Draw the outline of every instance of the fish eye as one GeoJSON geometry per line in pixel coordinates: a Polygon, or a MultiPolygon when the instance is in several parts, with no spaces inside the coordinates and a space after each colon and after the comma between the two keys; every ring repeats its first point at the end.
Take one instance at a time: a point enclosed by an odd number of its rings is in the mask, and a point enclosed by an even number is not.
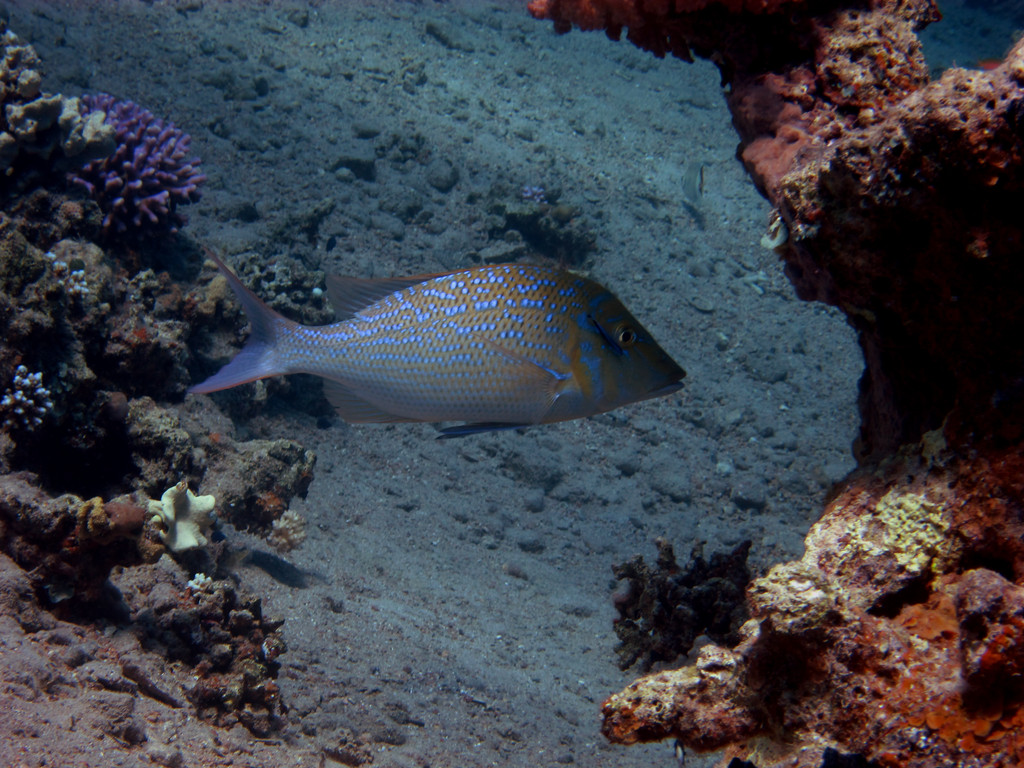
{"type": "Polygon", "coordinates": [[[629,325],[623,325],[618,328],[616,332],[616,337],[620,347],[627,347],[633,345],[637,340],[636,332],[629,325]]]}

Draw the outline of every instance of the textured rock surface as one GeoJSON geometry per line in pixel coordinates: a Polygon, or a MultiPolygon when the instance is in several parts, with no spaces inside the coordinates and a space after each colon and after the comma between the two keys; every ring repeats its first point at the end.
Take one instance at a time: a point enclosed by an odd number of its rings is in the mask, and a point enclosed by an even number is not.
{"type": "Polygon", "coordinates": [[[42,92],[42,64],[33,47],[24,43],[0,21],[0,171],[6,184],[24,174],[33,161],[46,171],[54,154],[82,162],[105,156],[114,149],[113,129],[105,126],[101,117],[90,113],[80,114],[78,99],[42,92]]]}
{"type": "Polygon", "coordinates": [[[733,649],[706,645],[692,666],[645,677],[604,703],[604,733],[620,744],[674,737],[693,749],[728,748],[728,754],[764,765],[818,767],[825,745],[865,757],[880,766],[1017,765],[1024,757],[1020,728],[1024,720],[1024,692],[1019,673],[1024,657],[1024,590],[1015,584],[1024,576],[1024,457],[1019,450],[996,450],[968,458],[913,455],[908,449],[873,471],[862,470],[838,493],[807,537],[807,552],[801,561],[780,565],[753,583],[747,595],[754,618],[741,629],[743,640],[733,649]]]}
{"type": "Polygon", "coordinates": [[[5,475],[0,480],[0,548],[21,566],[33,569],[32,589],[55,605],[74,597],[75,601],[66,605],[82,605],[99,601],[105,580],[113,564],[138,564],[146,551],[143,532],[144,516],[140,499],[126,495],[105,506],[101,499],[84,500],[69,493],[52,498],[38,487],[38,479],[27,473],[5,475]]]}
{"type": "Polygon", "coordinates": [[[1004,440],[1020,440],[1019,380],[1024,368],[1018,342],[1023,321],[1016,298],[1024,280],[1019,254],[1023,234],[1015,211],[1021,199],[1023,145],[1017,126],[1024,103],[1024,48],[1017,47],[1004,68],[985,74],[956,69],[888,111],[878,125],[847,135],[803,171],[784,178],[781,206],[785,216],[793,222],[793,242],[783,251],[800,294],[841,305],[859,330],[868,366],[862,385],[863,454],[877,454],[940,424],[952,411],[954,430],[968,441],[973,431],[999,433],[1004,440]]]}
{"type": "Polygon", "coordinates": [[[218,497],[222,516],[239,528],[269,531],[271,524],[280,518],[287,509],[289,501],[296,495],[304,497],[313,478],[313,469],[316,459],[315,454],[294,441],[285,439],[238,442],[222,436],[210,453],[210,467],[205,477],[205,489],[218,497]]]}

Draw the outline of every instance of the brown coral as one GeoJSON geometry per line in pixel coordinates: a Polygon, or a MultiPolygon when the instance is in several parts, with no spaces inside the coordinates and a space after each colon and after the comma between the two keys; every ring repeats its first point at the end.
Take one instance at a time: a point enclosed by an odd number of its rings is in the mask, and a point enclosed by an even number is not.
{"type": "Polygon", "coordinates": [[[750,577],[746,562],[751,545],[751,540],[741,542],[733,551],[714,554],[709,561],[704,559],[701,545],[695,546],[685,569],[676,562],[673,546],[666,540],[660,538],[655,541],[658,551],[656,567],[648,566],[641,555],[612,569],[616,579],[624,583],[612,598],[620,616],[615,620],[615,632],[620,641],[617,651],[620,667],[625,670],[638,662],[642,671],[649,671],[656,662],[671,662],[689,652],[697,636],[704,634],[716,642],[736,641],[736,631],[746,618],[743,594],[750,577]]]}

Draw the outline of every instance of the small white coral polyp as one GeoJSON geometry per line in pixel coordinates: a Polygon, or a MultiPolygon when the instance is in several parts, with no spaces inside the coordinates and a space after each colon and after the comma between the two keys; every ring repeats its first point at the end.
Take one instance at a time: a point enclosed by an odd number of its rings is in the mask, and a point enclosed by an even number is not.
{"type": "Polygon", "coordinates": [[[288,510],[277,520],[273,521],[272,530],[266,539],[277,551],[288,552],[299,546],[306,539],[306,522],[304,518],[294,511],[288,510]]]}
{"type": "Polygon", "coordinates": [[[3,426],[8,429],[20,428],[27,430],[33,429],[41,424],[44,416],[53,408],[49,390],[42,385],[42,372],[30,373],[24,365],[18,365],[12,382],[0,400],[0,414],[3,418],[3,426]]]}

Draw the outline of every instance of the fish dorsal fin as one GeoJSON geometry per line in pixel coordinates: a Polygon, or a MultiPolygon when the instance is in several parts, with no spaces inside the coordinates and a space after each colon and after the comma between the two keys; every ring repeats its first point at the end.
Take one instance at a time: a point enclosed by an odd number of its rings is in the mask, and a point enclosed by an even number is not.
{"type": "Polygon", "coordinates": [[[403,277],[381,278],[362,278],[334,275],[327,275],[326,280],[329,299],[335,312],[337,320],[349,319],[360,311],[390,295],[416,284],[452,273],[436,273],[403,277]]]}
{"type": "Polygon", "coordinates": [[[349,319],[363,309],[392,294],[422,281],[418,278],[394,278],[372,279],[332,275],[327,275],[326,281],[329,298],[338,320],[349,319]]]}
{"type": "Polygon", "coordinates": [[[327,399],[341,418],[350,423],[392,423],[421,421],[417,419],[404,417],[389,413],[383,410],[364,399],[340,382],[328,379],[324,381],[324,393],[327,399]]]}

